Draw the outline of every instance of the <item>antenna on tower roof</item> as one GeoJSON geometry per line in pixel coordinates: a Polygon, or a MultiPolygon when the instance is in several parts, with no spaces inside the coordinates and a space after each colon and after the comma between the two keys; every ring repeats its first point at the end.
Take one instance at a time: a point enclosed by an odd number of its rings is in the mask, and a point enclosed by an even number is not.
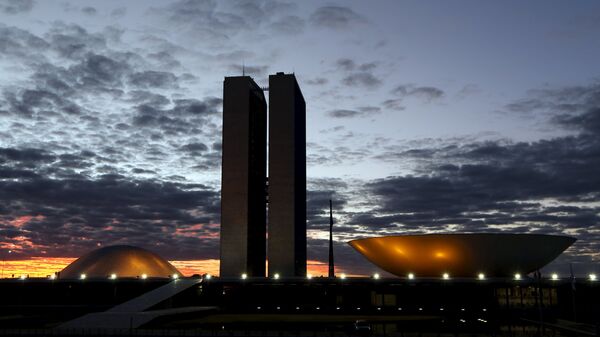
{"type": "Polygon", "coordinates": [[[245,66],[243,62],[242,65],[242,76],[245,76],[245,66]]]}

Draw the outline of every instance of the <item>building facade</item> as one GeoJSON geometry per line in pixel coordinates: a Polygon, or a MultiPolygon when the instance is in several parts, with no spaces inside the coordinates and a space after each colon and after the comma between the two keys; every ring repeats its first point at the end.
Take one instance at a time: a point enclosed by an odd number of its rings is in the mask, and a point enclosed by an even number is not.
{"type": "Polygon", "coordinates": [[[220,273],[221,277],[238,277],[243,274],[256,277],[265,277],[266,243],[266,193],[267,117],[266,102],[262,89],[248,76],[226,77],[224,81],[223,108],[222,166],[221,212],[220,273]]]}
{"type": "Polygon", "coordinates": [[[278,274],[283,277],[306,277],[306,105],[301,91],[294,75],[278,73],[269,77],[269,176],[268,247],[269,275],[278,274]]]}

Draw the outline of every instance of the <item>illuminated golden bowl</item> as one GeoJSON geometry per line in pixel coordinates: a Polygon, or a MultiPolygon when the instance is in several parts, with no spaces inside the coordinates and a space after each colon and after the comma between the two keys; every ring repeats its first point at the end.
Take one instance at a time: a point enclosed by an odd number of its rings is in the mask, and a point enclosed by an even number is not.
{"type": "Polygon", "coordinates": [[[388,236],[359,239],[348,242],[351,246],[373,263],[382,269],[397,276],[404,277],[411,273],[416,277],[441,277],[445,272],[451,277],[465,277],[474,278],[481,274],[487,277],[510,277],[516,273],[526,274],[541,268],[553,260],[577,240],[566,236],[530,234],[426,234],[418,235],[388,236]]]}
{"type": "Polygon", "coordinates": [[[60,279],[75,279],[106,278],[113,279],[126,277],[124,278],[168,278],[174,275],[181,276],[180,272],[166,260],[154,253],[138,247],[123,245],[116,245],[100,248],[88,253],[73,262],[63,269],[59,274],[60,279]]]}

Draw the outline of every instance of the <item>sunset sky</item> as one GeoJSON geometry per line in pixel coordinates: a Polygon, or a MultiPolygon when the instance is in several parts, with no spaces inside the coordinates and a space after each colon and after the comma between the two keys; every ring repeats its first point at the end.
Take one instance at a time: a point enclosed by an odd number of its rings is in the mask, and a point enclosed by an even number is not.
{"type": "Polygon", "coordinates": [[[334,1],[102,1],[0,0],[0,254],[4,274],[48,274],[94,248],[115,244],[131,244],[155,251],[188,273],[217,272],[219,251],[222,77],[241,74],[242,68],[264,87],[270,73],[295,72],[307,103],[308,259],[314,273],[322,271],[327,258],[328,198],[334,198],[336,260],[339,270],[352,274],[380,272],[345,243],[354,238],[408,233],[491,232],[566,234],[579,240],[545,271],[568,272],[570,262],[578,275],[600,270],[600,1],[334,1]]]}

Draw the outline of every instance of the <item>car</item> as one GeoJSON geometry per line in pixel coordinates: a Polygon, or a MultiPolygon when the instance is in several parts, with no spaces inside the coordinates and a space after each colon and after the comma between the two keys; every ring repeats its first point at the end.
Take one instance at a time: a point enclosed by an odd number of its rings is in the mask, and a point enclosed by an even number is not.
{"type": "Polygon", "coordinates": [[[371,331],[371,325],[365,320],[356,320],[354,324],[354,330],[361,335],[369,335],[371,331]]]}

